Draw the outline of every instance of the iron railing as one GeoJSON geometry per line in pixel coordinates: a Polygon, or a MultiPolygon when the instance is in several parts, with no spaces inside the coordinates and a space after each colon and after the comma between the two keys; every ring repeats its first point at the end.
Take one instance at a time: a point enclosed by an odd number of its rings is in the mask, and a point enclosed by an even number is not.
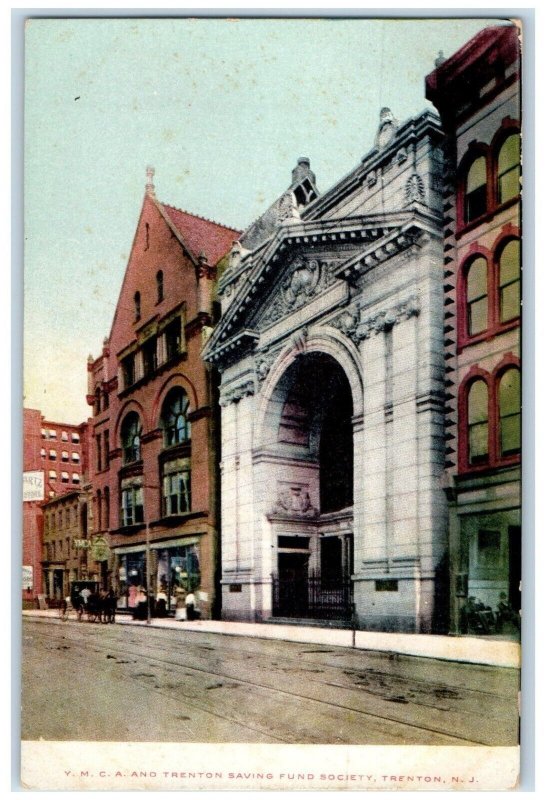
{"type": "Polygon", "coordinates": [[[273,603],[273,616],[278,617],[324,619],[350,619],[352,614],[352,606],[353,600],[352,583],[349,577],[325,578],[316,573],[312,573],[297,580],[280,578],[277,574],[272,576],[273,603]]]}

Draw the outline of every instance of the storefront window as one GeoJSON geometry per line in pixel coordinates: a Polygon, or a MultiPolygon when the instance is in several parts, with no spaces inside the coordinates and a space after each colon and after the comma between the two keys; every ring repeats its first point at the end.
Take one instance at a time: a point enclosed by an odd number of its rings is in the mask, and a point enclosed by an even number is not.
{"type": "Polygon", "coordinates": [[[191,545],[166,548],[157,551],[157,590],[165,593],[168,599],[168,609],[174,609],[178,598],[190,592],[194,592],[200,587],[201,581],[199,558],[197,545],[191,545]]]}

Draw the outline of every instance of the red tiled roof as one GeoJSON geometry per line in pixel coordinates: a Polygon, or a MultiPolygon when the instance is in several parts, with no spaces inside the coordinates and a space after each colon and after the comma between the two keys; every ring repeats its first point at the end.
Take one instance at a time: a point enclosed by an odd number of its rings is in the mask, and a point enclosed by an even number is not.
{"type": "Polygon", "coordinates": [[[192,214],[163,203],[162,206],[196,259],[203,251],[207,257],[209,265],[213,266],[231,249],[233,242],[239,238],[241,231],[229,228],[220,224],[192,214]]]}

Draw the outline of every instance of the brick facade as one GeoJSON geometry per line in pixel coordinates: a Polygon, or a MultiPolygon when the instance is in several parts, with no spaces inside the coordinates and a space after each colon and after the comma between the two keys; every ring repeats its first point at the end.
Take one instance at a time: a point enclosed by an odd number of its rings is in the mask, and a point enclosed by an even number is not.
{"type": "Polygon", "coordinates": [[[520,401],[519,382],[520,354],[520,155],[520,52],[518,28],[510,25],[483,30],[426,78],[427,96],[439,109],[446,134],[446,169],[444,197],[445,335],[446,379],[446,491],[450,508],[451,627],[454,632],[467,631],[465,616],[469,596],[495,611],[502,591],[516,611],[520,609],[521,547],[520,490],[520,401]]]}
{"type": "Polygon", "coordinates": [[[238,232],[158,202],[150,176],[110,333],[105,340],[100,358],[88,362],[88,403],[93,407],[91,472],[94,532],[108,537],[111,552],[102,583],[114,585],[120,596],[120,607],[132,607],[136,587],[149,585],[154,596],[161,591],[168,595],[168,608],[173,611],[177,595],[192,589],[198,591],[200,610],[206,618],[214,614],[218,540],[217,491],[217,430],[214,409],[217,399],[214,378],[201,359],[201,349],[214,317],[214,291],[218,261],[230,247],[238,232]]]}

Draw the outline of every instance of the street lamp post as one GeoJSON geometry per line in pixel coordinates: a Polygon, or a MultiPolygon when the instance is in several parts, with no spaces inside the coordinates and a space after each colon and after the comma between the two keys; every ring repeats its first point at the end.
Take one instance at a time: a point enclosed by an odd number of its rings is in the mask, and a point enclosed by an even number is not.
{"type": "MultiPolygon", "coordinates": [[[[150,539],[149,516],[147,512],[147,505],[144,501],[145,514],[146,520],[145,525],[146,539],[145,543],[146,549],[145,551],[146,555],[146,574],[147,596],[147,615],[146,624],[151,625],[151,608],[150,597],[151,585],[150,562],[150,539]]],[[[159,487],[154,485],[142,484],[143,489],[159,490],[159,487]]]]}

